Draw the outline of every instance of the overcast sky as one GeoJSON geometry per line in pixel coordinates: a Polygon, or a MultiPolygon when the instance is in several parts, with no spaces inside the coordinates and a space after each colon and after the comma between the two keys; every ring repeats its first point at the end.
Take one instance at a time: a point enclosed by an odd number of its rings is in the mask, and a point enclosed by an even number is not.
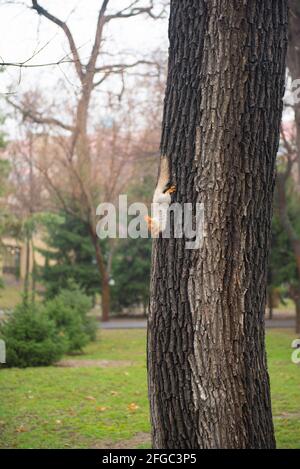
{"type": "MultiPolygon", "coordinates": [[[[23,62],[39,51],[29,63],[36,64],[56,62],[69,53],[68,45],[61,29],[44,18],[38,16],[36,12],[29,8],[31,4],[31,0],[13,1],[0,0],[0,56],[3,62],[23,62]]],[[[111,21],[105,31],[105,42],[104,49],[115,54],[119,54],[129,62],[133,60],[147,55],[158,48],[167,51],[168,41],[167,34],[168,18],[156,21],[146,16],[138,16],[133,18],[111,21]]],[[[41,5],[62,20],[66,20],[71,30],[83,61],[89,54],[95,32],[97,15],[103,0],[40,0],[41,5]]],[[[21,75],[19,68],[7,67],[5,71],[0,77],[0,93],[5,93],[9,86],[16,95],[37,85],[42,86],[48,92],[52,92],[58,79],[72,80],[70,64],[40,68],[22,69],[21,75]]],[[[133,0],[110,0],[108,12],[118,11],[131,4],[133,0]]],[[[150,3],[146,0],[141,0],[140,5],[144,6],[150,3]]],[[[159,8],[159,0],[157,0],[157,8],[159,8]]],[[[113,60],[107,57],[107,61],[113,60]]]]}
{"type": "MultiPolygon", "coordinates": [[[[30,9],[31,0],[0,0],[0,58],[6,62],[22,62],[37,54],[29,63],[38,64],[56,62],[64,57],[69,51],[67,42],[61,29],[44,18],[38,16],[36,12],[30,9]]],[[[168,23],[168,18],[156,21],[144,16],[139,16],[132,18],[112,21],[106,29],[104,49],[112,53],[119,54],[128,62],[148,55],[159,48],[167,53],[168,41],[167,33],[168,23]]],[[[103,0],[40,0],[40,4],[52,13],[68,23],[80,52],[82,60],[88,57],[94,36],[98,11],[103,0]]],[[[9,87],[16,98],[22,91],[41,86],[48,93],[57,93],[56,83],[60,80],[76,85],[76,79],[71,64],[40,68],[22,69],[7,67],[4,73],[0,74],[0,94],[5,93],[9,87]]],[[[110,0],[108,12],[118,11],[133,2],[132,0],[110,0]]],[[[141,0],[140,6],[148,5],[148,0],[141,0]]],[[[161,0],[156,0],[157,9],[161,0]]],[[[112,61],[107,56],[104,61],[112,61]]]]}

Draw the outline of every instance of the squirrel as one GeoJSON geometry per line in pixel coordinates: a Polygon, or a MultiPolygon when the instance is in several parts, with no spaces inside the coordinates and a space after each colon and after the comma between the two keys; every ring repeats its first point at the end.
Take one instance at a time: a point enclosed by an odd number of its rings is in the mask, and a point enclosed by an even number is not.
{"type": "Polygon", "coordinates": [[[168,156],[162,155],[160,159],[160,166],[159,170],[158,181],[154,193],[152,205],[152,213],[153,217],[146,216],[145,219],[152,237],[158,237],[160,233],[164,231],[167,224],[167,220],[168,208],[171,203],[171,194],[176,192],[176,186],[171,184],[170,180],[171,180],[170,170],[168,156]]]}

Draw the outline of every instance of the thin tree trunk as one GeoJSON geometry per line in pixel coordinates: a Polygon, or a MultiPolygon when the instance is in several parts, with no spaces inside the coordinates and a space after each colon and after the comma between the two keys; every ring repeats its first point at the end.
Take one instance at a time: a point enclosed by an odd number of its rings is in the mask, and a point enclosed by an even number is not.
{"type": "Polygon", "coordinates": [[[37,271],[37,267],[35,257],[35,248],[33,239],[31,240],[32,258],[32,275],[31,294],[31,300],[33,304],[35,302],[36,292],[36,283],[37,271]]]}
{"type": "Polygon", "coordinates": [[[105,322],[109,320],[110,308],[110,292],[109,279],[107,275],[105,275],[102,281],[102,321],[105,322]]]}
{"type": "Polygon", "coordinates": [[[268,319],[271,320],[273,319],[273,300],[272,289],[270,286],[267,291],[268,291],[268,311],[269,309],[268,319]]]}
{"type": "Polygon", "coordinates": [[[287,2],[270,0],[245,2],[228,0],[180,0],[171,2],[169,34],[170,38],[169,68],[165,104],[161,152],[170,158],[173,182],[177,187],[176,197],[178,202],[203,202],[205,210],[205,238],[202,248],[192,251],[185,249],[185,239],[156,239],[153,247],[148,339],[148,375],[153,448],[271,448],[275,447],[264,339],[264,320],[266,297],[267,260],[269,247],[275,160],[278,147],[284,85],[287,25],[287,2]]]}
{"type": "Polygon", "coordinates": [[[27,303],[29,298],[29,291],[30,271],[30,240],[28,236],[26,236],[26,242],[25,240],[26,250],[25,270],[24,284],[23,299],[25,303],[27,303]]]}
{"type": "Polygon", "coordinates": [[[99,240],[96,232],[93,226],[89,226],[89,230],[91,238],[95,251],[96,261],[101,280],[102,309],[102,321],[105,322],[109,320],[110,310],[110,294],[109,275],[106,268],[105,264],[99,244],[99,240]]]}
{"type": "Polygon", "coordinates": [[[269,266],[268,273],[268,277],[267,284],[268,282],[267,291],[267,301],[269,312],[269,317],[268,315],[269,320],[272,320],[273,318],[273,295],[272,280],[273,274],[272,276],[272,271],[271,266],[269,266]]]}

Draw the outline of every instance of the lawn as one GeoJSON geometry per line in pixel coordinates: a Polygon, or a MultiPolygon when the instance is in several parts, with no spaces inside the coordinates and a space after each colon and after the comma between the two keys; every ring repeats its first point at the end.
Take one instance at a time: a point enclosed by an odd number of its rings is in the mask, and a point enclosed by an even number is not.
{"type": "MultiPolygon", "coordinates": [[[[150,446],[145,356],[146,333],[142,330],[132,330],[115,331],[102,330],[97,342],[87,347],[84,355],[65,358],[77,367],[57,367],[20,369],[0,369],[1,404],[0,411],[0,448],[70,448],[113,447],[134,448],[150,446]],[[91,366],[91,360],[97,360],[98,366],[91,366]]],[[[267,334],[267,341],[277,444],[278,448],[300,448],[300,368],[291,362],[291,340],[296,337],[292,332],[272,330],[267,334]]]]}
{"type": "MultiPolygon", "coordinates": [[[[4,288],[0,288],[0,310],[8,310],[12,309],[21,302],[24,292],[24,288],[23,281],[19,281],[19,282],[11,284],[5,282],[4,288]]],[[[35,297],[36,301],[41,301],[42,297],[42,293],[43,287],[38,283],[38,287],[35,293],[35,297]]],[[[30,294],[31,296],[31,291],[30,294]]]]}
{"type": "Polygon", "coordinates": [[[0,289],[0,310],[10,309],[16,306],[20,301],[22,296],[23,288],[23,287],[21,283],[16,285],[7,285],[2,289],[0,289]]]}

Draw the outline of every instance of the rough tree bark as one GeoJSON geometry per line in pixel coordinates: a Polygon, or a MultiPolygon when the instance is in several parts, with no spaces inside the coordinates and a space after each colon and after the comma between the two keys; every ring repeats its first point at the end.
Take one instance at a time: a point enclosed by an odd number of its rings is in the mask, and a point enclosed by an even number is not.
{"type": "Polygon", "coordinates": [[[203,202],[205,206],[205,239],[200,250],[185,250],[185,239],[155,239],[153,249],[148,338],[148,373],[153,448],[271,448],[275,447],[264,339],[264,318],[266,298],[266,279],[276,155],[278,147],[284,85],[287,32],[287,0],[254,0],[250,2],[226,0],[171,0],[169,35],[170,42],[168,78],[165,103],[161,152],[171,159],[172,181],[177,187],[176,198],[178,202],[203,202]]]}

